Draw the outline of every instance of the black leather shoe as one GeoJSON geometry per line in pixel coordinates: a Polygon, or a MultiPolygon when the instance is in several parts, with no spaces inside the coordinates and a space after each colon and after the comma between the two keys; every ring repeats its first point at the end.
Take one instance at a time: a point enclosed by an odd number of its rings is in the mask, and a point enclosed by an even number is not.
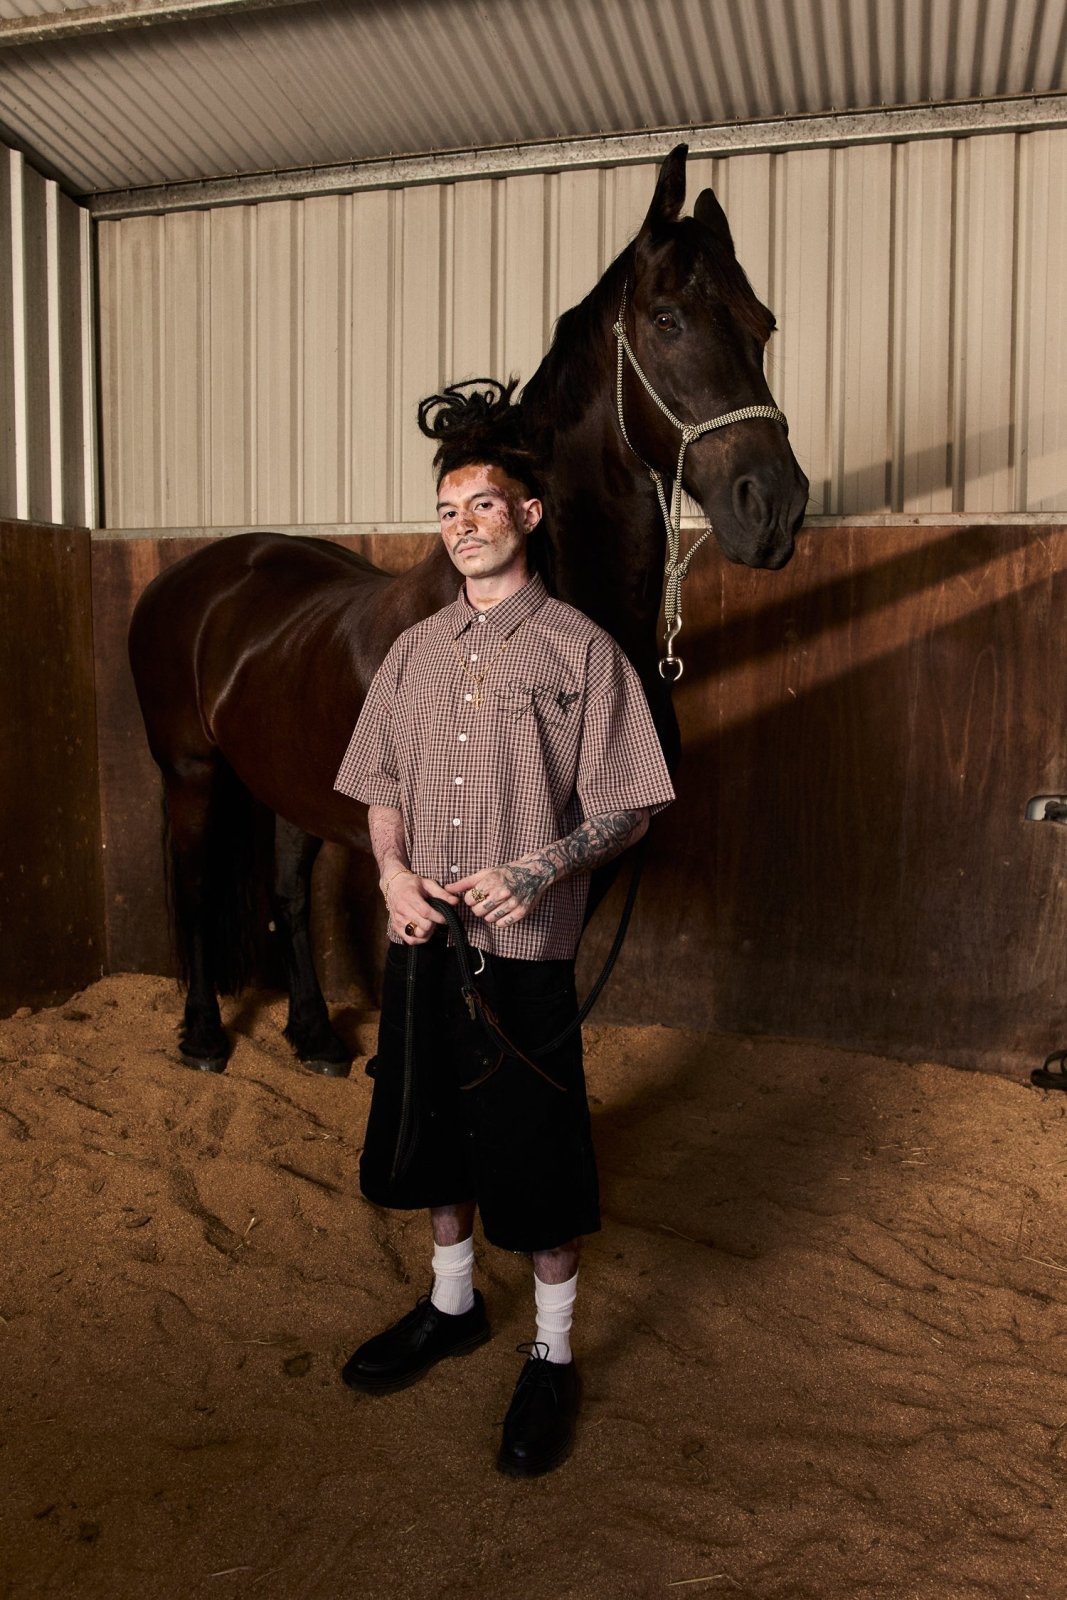
{"type": "Polygon", "coordinates": [[[482,1295],[475,1289],[473,1307],[465,1313],[450,1315],[435,1309],[428,1296],[421,1298],[415,1308],[391,1327],[361,1345],[346,1364],[342,1372],[343,1381],[351,1388],[365,1392],[382,1393],[400,1389],[414,1382],[426,1371],[442,1359],[467,1353],[486,1341],[491,1336],[482,1295]]]}
{"type": "Polygon", "coordinates": [[[519,1346],[520,1353],[528,1353],[529,1357],[519,1377],[504,1424],[503,1438],[497,1462],[499,1470],[510,1475],[524,1477],[537,1476],[556,1468],[570,1453],[574,1440],[581,1388],[575,1363],[560,1364],[549,1362],[541,1352],[547,1347],[535,1345],[519,1346]]]}

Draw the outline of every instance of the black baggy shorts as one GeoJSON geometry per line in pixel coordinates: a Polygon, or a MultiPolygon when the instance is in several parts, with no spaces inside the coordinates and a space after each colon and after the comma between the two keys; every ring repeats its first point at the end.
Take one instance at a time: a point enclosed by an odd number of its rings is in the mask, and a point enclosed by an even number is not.
{"type": "Polygon", "coordinates": [[[552,1249],[600,1228],[598,1185],[584,1077],[580,1029],[551,1053],[543,1050],[577,1015],[573,961],[524,961],[487,955],[477,985],[494,1012],[505,1035],[538,1067],[495,1050],[461,995],[457,957],[441,934],[422,947],[390,945],[386,965],[373,1094],[360,1170],[361,1191],[371,1202],[395,1209],[420,1209],[476,1201],[487,1240],[503,1248],[526,1253],[552,1249]],[[407,1031],[411,1027],[409,1071],[405,1071],[407,1031]]]}

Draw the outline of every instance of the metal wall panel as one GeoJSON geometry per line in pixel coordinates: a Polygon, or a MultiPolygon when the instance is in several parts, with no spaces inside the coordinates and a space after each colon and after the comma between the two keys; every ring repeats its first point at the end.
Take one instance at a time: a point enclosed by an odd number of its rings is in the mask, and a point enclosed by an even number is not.
{"type": "Polygon", "coordinates": [[[25,443],[23,452],[25,507],[22,515],[36,521],[63,521],[54,514],[52,503],[52,458],[58,442],[53,436],[54,413],[51,404],[53,370],[49,357],[50,345],[58,336],[52,317],[51,276],[54,269],[48,220],[47,190],[55,187],[25,164],[22,168],[22,299],[24,330],[24,388],[21,409],[25,443]]]}
{"type": "Polygon", "coordinates": [[[0,146],[0,514],[14,515],[23,496],[19,495],[16,441],[20,434],[16,426],[16,409],[24,384],[21,242],[21,197],[13,181],[17,171],[15,155],[0,146]]]}
{"type": "MultiPolygon", "coordinates": [[[[392,490],[392,520],[413,521],[426,516],[430,501],[426,442],[419,433],[416,420],[417,399],[450,376],[443,368],[443,353],[446,343],[446,310],[441,289],[445,241],[445,189],[436,186],[403,192],[398,198],[399,221],[397,250],[394,259],[393,369],[396,377],[392,386],[394,438],[398,441],[392,490]]],[[[487,251],[492,249],[491,237],[486,240],[487,251]]]]}
{"type": "MultiPolygon", "coordinates": [[[[792,444],[810,480],[810,510],[823,513],[831,503],[834,478],[834,415],[831,409],[833,344],[827,333],[832,293],[832,244],[831,215],[833,164],[825,151],[796,152],[777,159],[775,233],[780,242],[771,304],[780,325],[770,343],[767,366],[774,379],[771,389],[789,419],[792,444]]],[[[756,266],[742,255],[755,285],[761,282],[756,266]]]]}
{"type": "Polygon", "coordinates": [[[0,517],[72,525],[95,524],[91,283],[88,214],[25,163],[21,155],[0,145],[0,517]]]}
{"type": "Polygon", "coordinates": [[[207,499],[205,516],[225,524],[237,513],[237,521],[252,502],[254,477],[253,426],[253,389],[248,375],[253,371],[254,264],[252,250],[252,213],[248,208],[211,214],[208,238],[208,279],[209,355],[201,406],[207,422],[209,465],[204,488],[207,499]]]}
{"type": "Polygon", "coordinates": [[[894,231],[893,366],[892,503],[902,511],[931,514],[953,510],[953,359],[952,318],[945,313],[952,300],[954,146],[953,142],[918,142],[898,147],[895,152],[893,208],[898,224],[894,231]]]}
{"type": "MultiPolygon", "coordinates": [[[[106,526],[132,528],[293,524],[386,525],[424,522],[430,513],[429,449],[414,420],[417,400],[443,383],[472,375],[531,376],[560,312],[579,299],[638,226],[653,190],[655,166],[566,171],[101,223],[99,227],[104,378],[106,526]]],[[[1067,129],[690,161],[689,197],[711,182],[727,209],[741,261],[781,322],[767,359],[772,386],[789,417],[794,445],[812,483],[812,514],[1067,511],[1067,429],[1061,397],[1067,365],[1067,321],[1059,292],[1066,225],[1067,129]]]]}
{"type": "Polygon", "coordinates": [[[346,507],[348,518],[356,523],[372,522],[393,510],[392,475],[395,450],[392,343],[400,309],[394,295],[394,259],[398,251],[397,218],[401,197],[394,191],[380,191],[353,197],[347,206],[350,245],[351,333],[349,428],[345,441],[346,507]]]}
{"type": "Polygon", "coordinates": [[[956,204],[957,330],[954,385],[959,427],[954,490],[959,510],[985,512],[1014,510],[1016,443],[1012,430],[1014,367],[1013,352],[1017,189],[1014,169],[1017,141],[1010,137],[996,136],[974,141],[958,171],[956,204]]]}
{"type": "Polygon", "coordinates": [[[1064,294],[1064,264],[1067,260],[1067,165],[1062,144],[1041,133],[1024,144],[1020,198],[1020,313],[1017,324],[1019,376],[1018,395],[1019,472],[1026,502],[1035,511],[1049,511],[1067,504],[1067,298],[1064,294]]]}
{"type": "Polygon", "coordinates": [[[187,212],[169,216],[164,230],[162,263],[164,292],[161,310],[161,334],[163,345],[161,412],[162,451],[166,481],[161,489],[165,500],[183,521],[199,519],[204,509],[203,486],[207,480],[202,377],[211,327],[207,320],[204,259],[207,243],[206,235],[187,212]],[[197,346],[195,362],[182,359],[182,352],[188,341],[197,346]]]}
{"type": "Polygon", "coordinates": [[[303,323],[300,222],[303,208],[300,203],[284,202],[264,208],[258,217],[255,238],[255,265],[256,281],[253,361],[254,377],[254,479],[253,520],[300,523],[302,498],[298,472],[302,453],[301,418],[299,410],[303,323]]]}

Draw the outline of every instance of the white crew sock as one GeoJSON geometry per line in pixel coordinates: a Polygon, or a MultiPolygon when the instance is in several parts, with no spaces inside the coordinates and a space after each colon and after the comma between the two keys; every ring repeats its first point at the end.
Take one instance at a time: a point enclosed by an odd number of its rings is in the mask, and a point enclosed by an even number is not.
{"type": "Polygon", "coordinates": [[[474,1304],[473,1278],[474,1248],[473,1235],[454,1245],[434,1244],[432,1265],[434,1276],[430,1299],[434,1307],[445,1314],[458,1315],[470,1310],[474,1304]]]}
{"type": "Polygon", "coordinates": [[[547,1346],[547,1360],[559,1364],[568,1364],[572,1358],[570,1335],[577,1292],[578,1272],[561,1284],[545,1284],[535,1275],[536,1343],[547,1346]]]}

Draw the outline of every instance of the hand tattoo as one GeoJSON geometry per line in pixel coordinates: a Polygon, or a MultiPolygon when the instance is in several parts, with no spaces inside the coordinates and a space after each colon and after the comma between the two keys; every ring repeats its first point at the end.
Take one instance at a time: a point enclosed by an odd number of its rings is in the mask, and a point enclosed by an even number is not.
{"type": "Polygon", "coordinates": [[[553,880],[555,873],[550,862],[541,856],[502,869],[501,875],[509,891],[522,906],[531,907],[553,880]]]}

